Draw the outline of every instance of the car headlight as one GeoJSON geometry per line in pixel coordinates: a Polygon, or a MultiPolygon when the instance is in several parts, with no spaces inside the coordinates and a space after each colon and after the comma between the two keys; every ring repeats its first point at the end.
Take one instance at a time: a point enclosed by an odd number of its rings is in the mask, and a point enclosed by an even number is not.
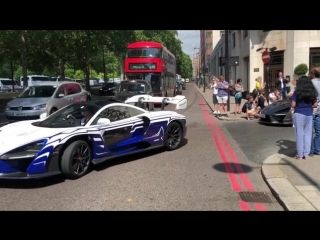
{"type": "Polygon", "coordinates": [[[41,104],[39,105],[33,106],[33,110],[41,110],[45,108],[46,108],[46,104],[41,104]]]}
{"type": "Polygon", "coordinates": [[[6,107],[6,111],[10,110],[10,106],[8,104],[6,107]]]}
{"type": "Polygon", "coordinates": [[[10,160],[27,159],[34,158],[39,151],[44,147],[47,141],[46,139],[38,141],[26,145],[15,149],[1,156],[0,155],[0,159],[5,160],[10,160]]]}

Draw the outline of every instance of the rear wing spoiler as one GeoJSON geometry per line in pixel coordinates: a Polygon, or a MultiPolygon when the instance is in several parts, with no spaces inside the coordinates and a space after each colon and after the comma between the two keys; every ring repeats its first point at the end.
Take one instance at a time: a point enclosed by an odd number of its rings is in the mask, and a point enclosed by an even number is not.
{"type": "Polygon", "coordinates": [[[161,105],[161,109],[164,110],[165,105],[168,104],[175,104],[176,106],[176,110],[181,110],[186,109],[187,105],[187,100],[185,96],[180,95],[173,97],[155,97],[148,95],[137,95],[130,98],[125,101],[126,104],[134,104],[138,106],[139,107],[141,107],[143,103],[160,103],[161,105]]]}

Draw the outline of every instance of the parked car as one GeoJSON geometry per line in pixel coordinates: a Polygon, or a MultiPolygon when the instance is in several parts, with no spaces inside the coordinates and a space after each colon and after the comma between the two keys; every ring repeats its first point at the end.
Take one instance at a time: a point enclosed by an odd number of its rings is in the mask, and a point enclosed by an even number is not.
{"type": "MultiPolygon", "coordinates": [[[[185,116],[174,111],[154,111],[150,112],[130,104],[109,101],[98,101],[87,103],[76,103],[69,105],[49,116],[44,112],[38,120],[23,121],[6,125],[0,128],[0,179],[12,179],[41,178],[61,174],[66,178],[75,179],[82,177],[90,171],[90,166],[104,162],[113,158],[128,155],[155,148],[164,148],[168,150],[175,150],[180,147],[187,131],[185,116]]],[[[176,105],[176,109],[185,109],[187,105],[187,99],[183,96],[172,98],[153,97],[143,95],[146,102],[163,101],[176,105]]],[[[127,100],[131,103],[138,101],[142,98],[138,96],[127,100]]]]}
{"type": "Polygon", "coordinates": [[[291,101],[289,100],[281,100],[283,101],[278,101],[269,105],[262,110],[260,116],[259,121],[260,123],[269,124],[292,125],[293,123],[293,119],[291,107],[291,101]]]}
{"type": "Polygon", "coordinates": [[[54,82],[50,84],[47,83],[42,85],[30,86],[23,91],[20,95],[9,102],[6,107],[5,115],[8,120],[18,120],[35,119],[39,119],[40,115],[45,112],[51,114],[60,109],[75,102],[83,102],[87,101],[91,99],[91,94],[82,88],[79,83],[71,82],[54,82]]]}
{"type": "Polygon", "coordinates": [[[114,82],[106,82],[108,83],[103,83],[100,90],[100,94],[98,95],[103,96],[112,97],[114,98],[116,94],[116,89],[119,84],[118,84],[114,82]]]}

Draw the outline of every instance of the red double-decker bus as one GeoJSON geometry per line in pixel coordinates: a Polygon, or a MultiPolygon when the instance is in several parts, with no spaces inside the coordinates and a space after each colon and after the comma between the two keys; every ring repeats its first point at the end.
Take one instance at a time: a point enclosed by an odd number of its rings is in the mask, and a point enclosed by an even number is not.
{"type": "Polygon", "coordinates": [[[152,89],[153,94],[156,96],[172,96],[174,91],[176,72],[176,59],[174,55],[164,46],[160,43],[149,41],[141,41],[139,42],[135,42],[128,45],[126,54],[125,63],[125,73],[126,77],[130,80],[135,79],[140,79],[145,80],[150,82],[152,89]]]}

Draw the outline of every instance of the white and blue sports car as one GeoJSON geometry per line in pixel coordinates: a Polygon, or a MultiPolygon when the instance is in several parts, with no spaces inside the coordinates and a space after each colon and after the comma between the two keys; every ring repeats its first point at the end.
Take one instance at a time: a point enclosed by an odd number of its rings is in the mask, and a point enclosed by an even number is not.
{"type": "Polygon", "coordinates": [[[184,96],[178,96],[171,98],[152,97],[148,95],[139,95],[126,100],[126,103],[120,103],[112,100],[70,104],[49,116],[42,114],[38,120],[23,121],[9,124],[0,129],[0,178],[16,179],[21,178],[41,178],[62,173],[66,178],[75,179],[82,177],[87,173],[91,164],[97,164],[113,158],[153,148],[164,147],[168,150],[173,150],[179,148],[182,140],[186,134],[186,117],[174,111],[148,111],[138,106],[161,102],[165,104],[175,104],[177,110],[186,109],[187,101],[184,96]]]}

